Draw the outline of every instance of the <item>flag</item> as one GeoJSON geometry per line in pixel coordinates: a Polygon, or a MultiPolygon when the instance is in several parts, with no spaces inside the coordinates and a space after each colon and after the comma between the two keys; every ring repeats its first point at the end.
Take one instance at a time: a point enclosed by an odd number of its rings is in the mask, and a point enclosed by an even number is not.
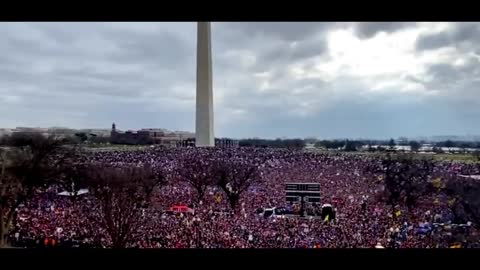
{"type": "Polygon", "coordinates": [[[449,199],[448,204],[449,206],[453,206],[456,201],[456,198],[454,198],[450,200],[449,199]]]}
{"type": "Polygon", "coordinates": [[[397,217],[401,215],[401,211],[399,209],[395,214],[397,217]]]}
{"type": "Polygon", "coordinates": [[[435,188],[439,189],[443,186],[442,179],[443,178],[439,177],[437,178],[433,180],[432,179],[432,184],[435,188]]]}
{"type": "Polygon", "coordinates": [[[325,221],[329,221],[329,215],[327,215],[324,220],[325,221]]]}

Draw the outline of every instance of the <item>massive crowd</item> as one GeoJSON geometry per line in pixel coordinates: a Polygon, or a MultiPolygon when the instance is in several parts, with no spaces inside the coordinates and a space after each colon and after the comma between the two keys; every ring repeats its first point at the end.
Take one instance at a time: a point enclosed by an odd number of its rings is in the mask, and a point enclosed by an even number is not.
{"type": "MultiPolygon", "coordinates": [[[[186,183],[172,180],[154,192],[150,207],[142,210],[142,221],[133,234],[133,241],[126,246],[144,248],[372,248],[376,247],[421,248],[479,247],[476,228],[470,224],[451,224],[452,215],[449,205],[449,198],[444,196],[422,197],[414,209],[407,209],[402,206],[393,209],[380,198],[383,191],[382,173],[369,168],[381,166],[382,162],[378,157],[335,153],[315,153],[300,151],[246,148],[224,149],[173,148],[153,148],[148,150],[136,151],[89,152],[82,156],[81,162],[107,164],[120,167],[147,164],[171,174],[185,166],[179,161],[191,158],[199,158],[206,154],[221,159],[249,160],[258,166],[263,181],[252,186],[241,195],[238,212],[232,214],[224,192],[216,186],[209,187],[203,201],[196,201],[195,191],[186,183]],[[297,218],[265,217],[257,213],[259,208],[288,206],[285,197],[285,182],[315,182],[321,185],[321,203],[331,203],[336,209],[336,221],[326,221],[315,218],[297,218]],[[165,213],[165,209],[176,204],[190,205],[195,212],[170,215],[165,213]]],[[[19,207],[9,239],[16,246],[40,247],[51,246],[80,247],[111,247],[111,240],[105,230],[93,221],[98,213],[98,207],[90,194],[79,195],[75,200],[67,196],[59,196],[60,187],[52,186],[36,191],[35,196],[19,207]]],[[[431,179],[447,179],[460,174],[480,174],[478,165],[436,160],[431,179]]]]}

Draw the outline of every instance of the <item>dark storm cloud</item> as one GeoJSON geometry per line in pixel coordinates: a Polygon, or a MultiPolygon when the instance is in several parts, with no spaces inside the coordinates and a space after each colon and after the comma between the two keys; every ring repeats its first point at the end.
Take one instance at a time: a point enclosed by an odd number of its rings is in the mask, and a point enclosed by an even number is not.
{"type": "Polygon", "coordinates": [[[3,39],[0,45],[0,49],[5,50],[9,52],[8,57],[18,62],[22,62],[41,59],[47,61],[56,61],[63,58],[71,61],[96,56],[95,51],[101,52],[104,44],[98,43],[101,39],[94,39],[96,33],[101,33],[105,30],[100,23],[88,23],[83,25],[80,23],[66,23],[62,24],[56,23],[34,23],[30,24],[24,23],[5,23],[0,26],[0,34],[2,34],[3,39]],[[89,48],[82,45],[86,44],[93,45],[89,48]]]}
{"type": "Polygon", "coordinates": [[[444,47],[450,45],[451,41],[451,40],[447,34],[428,34],[426,35],[420,36],[416,44],[416,49],[420,51],[426,50],[430,50],[439,48],[444,47]]]}
{"type": "Polygon", "coordinates": [[[234,22],[236,23],[224,23],[224,27],[227,29],[239,32],[246,36],[263,36],[267,38],[278,39],[284,41],[298,41],[308,39],[317,33],[323,31],[331,27],[336,23],[322,22],[244,22],[240,23],[234,22]]]}
{"type": "Polygon", "coordinates": [[[260,66],[262,64],[267,65],[282,64],[285,62],[294,63],[294,62],[313,57],[320,56],[326,52],[327,48],[326,44],[324,40],[310,40],[306,41],[300,42],[294,44],[280,43],[275,47],[261,55],[258,61],[260,66]]]}
{"type": "Polygon", "coordinates": [[[182,68],[187,64],[188,60],[194,57],[195,50],[194,43],[189,44],[174,34],[169,32],[160,32],[157,34],[133,32],[125,33],[125,31],[118,31],[114,35],[110,35],[112,41],[119,48],[107,58],[115,62],[131,64],[149,64],[156,68],[169,69],[182,68]],[[130,37],[128,39],[124,38],[126,34],[130,37]]]}
{"type": "MultiPolygon", "coordinates": [[[[344,24],[327,22],[243,22],[241,23],[219,23],[215,25],[214,40],[213,48],[220,54],[235,51],[242,51],[255,55],[255,60],[253,65],[248,67],[249,71],[253,73],[270,71],[275,70],[279,67],[285,68],[299,61],[305,60],[313,57],[326,56],[327,52],[327,46],[326,33],[331,30],[344,26],[344,24]]],[[[235,64],[230,57],[222,58],[217,54],[216,64],[221,67],[219,70],[235,68],[235,64]]]]}
{"type": "MultiPolygon", "coordinates": [[[[424,74],[398,75],[400,80],[421,85],[442,93],[424,108],[409,95],[387,93],[383,94],[368,92],[372,85],[364,81],[387,81],[391,75],[357,78],[341,70],[330,79],[317,71],[318,64],[334,61],[327,45],[327,37],[333,30],[344,29],[366,40],[380,32],[392,32],[416,26],[408,23],[336,23],[304,22],[292,23],[254,22],[250,23],[212,23],[212,37],[216,131],[218,136],[246,137],[259,136],[277,137],[282,136],[377,137],[441,132],[444,126],[451,127],[453,131],[474,130],[472,121],[478,115],[479,63],[473,55],[462,54],[463,65],[435,62],[429,63],[424,74]],[[446,110],[453,104],[462,109],[446,110]],[[438,115],[448,123],[437,121],[438,115]]],[[[0,126],[39,126],[108,127],[114,120],[123,130],[149,127],[194,130],[195,64],[196,28],[194,23],[0,23],[0,114],[12,117],[2,119],[0,126]]],[[[454,38],[466,43],[474,39],[475,27],[467,27],[446,33],[447,41],[454,38]]]]}
{"type": "Polygon", "coordinates": [[[419,37],[416,44],[416,49],[420,51],[427,50],[432,50],[444,47],[451,46],[458,46],[465,45],[462,43],[466,43],[474,48],[480,40],[480,25],[477,23],[465,23],[459,22],[457,23],[452,23],[452,28],[438,33],[424,34],[419,37]]]}
{"type": "MultiPolygon", "coordinates": [[[[325,37],[328,31],[345,28],[345,24],[328,24],[316,30],[310,29],[296,35],[284,34],[280,35],[277,29],[271,33],[265,33],[271,25],[250,25],[243,26],[241,31],[234,27],[230,28],[228,33],[236,37],[236,41],[227,42],[229,36],[219,31],[215,33],[223,38],[214,45],[226,52],[231,49],[241,49],[246,53],[255,55],[255,64],[244,70],[237,69],[231,59],[227,58],[220,71],[222,77],[237,78],[230,82],[229,93],[225,93],[224,107],[239,109],[249,112],[248,117],[236,119],[222,126],[220,130],[231,136],[248,136],[252,134],[271,137],[286,136],[298,136],[298,134],[314,134],[331,137],[342,136],[350,137],[354,135],[370,137],[394,137],[400,134],[412,136],[445,132],[445,123],[437,120],[437,116],[448,115],[445,111],[449,103],[453,106],[464,105],[471,109],[473,105],[465,101],[473,98],[474,93],[470,89],[468,77],[475,74],[467,70],[475,67],[475,59],[469,59],[463,67],[443,66],[431,66],[426,73],[434,79],[428,82],[426,77],[409,75],[402,78],[408,82],[424,85],[427,91],[435,90],[439,91],[438,86],[442,86],[442,97],[433,104],[414,103],[403,95],[394,96],[390,94],[367,94],[369,86],[355,79],[339,76],[334,82],[326,82],[321,79],[295,79],[290,72],[293,66],[300,67],[305,71],[314,70],[314,65],[308,60],[319,55],[321,60],[328,60],[328,50],[325,37]],[[402,124],[405,116],[416,120],[402,124]],[[265,72],[265,77],[257,78],[253,75],[265,72]],[[268,86],[267,90],[259,90],[266,81],[268,86]],[[456,77],[466,79],[457,85],[456,77]],[[337,124],[340,118],[344,124],[339,128],[337,124]],[[448,97],[459,93],[453,100],[448,97]],[[233,75],[235,68],[241,73],[233,75]],[[320,123],[321,128],[311,123],[320,123]],[[449,74],[449,70],[458,74],[449,74]]],[[[381,32],[393,32],[414,27],[416,23],[353,23],[356,35],[365,39],[370,38],[381,32]]],[[[462,123],[451,124],[453,132],[462,132],[462,123]]],[[[457,122],[461,117],[446,117],[442,118],[457,122]]],[[[479,110],[473,110],[476,116],[479,110]]]]}
{"type": "Polygon", "coordinates": [[[168,88],[174,82],[179,82],[172,74],[172,69],[181,68],[187,65],[186,59],[192,56],[194,52],[188,52],[188,43],[182,42],[180,38],[168,32],[161,32],[148,34],[120,28],[101,23],[89,23],[85,24],[75,23],[58,24],[48,23],[36,24],[11,24],[3,27],[3,31],[8,35],[0,45],[1,49],[10,52],[6,58],[9,62],[3,60],[0,64],[2,82],[7,82],[11,84],[32,84],[41,91],[53,91],[57,89],[61,91],[110,95],[138,95],[147,84],[168,88]],[[88,46],[82,46],[84,42],[89,42],[88,46]],[[36,34],[28,37],[29,33],[36,34]],[[27,31],[23,35],[21,30],[27,31]]]}
{"type": "Polygon", "coordinates": [[[185,33],[185,25],[166,25],[159,23],[144,24],[102,23],[1,23],[0,28],[1,37],[0,44],[0,93],[2,97],[0,107],[3,115],[10,114],[15,120],[5,120],[1,126],[13,127],[18,125],[43,126],[65,125],[76,127],[106,127],[111,121],[112,116],[125,111],[124,115],[139,116],[133,121],[122,119],[127,123],[135,123],[141,126],[171,126],[175,129],[175,119],[164,117],[166,112],[182,115],[182,106],[166,106],[176,102],[177,93],[173,89],[194,77],[194,68],[189,69],[188,57],[192,58],[194,51],[188,53],[189,47],[194,48],[194,41],[184,40],[185,35],[170,34],[177,31],[185,33]],[[152,120],[152,111],[157,114],[152,120]]]}
{"type": "Polygon", "coordinates": [[[386,32],[386,33],[398,31],[398,30],[410,27],[414,27],[416,23],[412,22],[357,22],[354,27],[356,35],[362,38],[372,38],[377,34],[381,32],[386,32]]]}
{"type": "Polygon", "coordinates": [[[435,64],[428,66],[427,70],[427,74],[431,77],[430,82],[426,84],[427,87],[434,88],[438,90],[446,91],[457,94],[460,92],[465,90],[468,91],[468,84],[480,76],[480,61],[476,58],[471,57],[466,60],[465,64],[459,66],[455,66],[449,63],[443,63],[435,64]]]}

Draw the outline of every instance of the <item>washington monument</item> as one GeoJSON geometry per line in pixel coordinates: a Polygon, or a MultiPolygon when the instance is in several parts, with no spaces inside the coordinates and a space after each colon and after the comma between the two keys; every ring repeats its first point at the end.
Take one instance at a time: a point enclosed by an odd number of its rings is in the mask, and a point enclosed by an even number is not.
{"type": "Polygon", "coordinates": [[[214,131],[214,127],[212,79],[212,61],[211,38],[211,26],[210,22],[197,22],[197,69],[196,74],[197,78],[196,85],[196,118],[195,141],[197,147],[211,147],[215,146],[214,131]]]}

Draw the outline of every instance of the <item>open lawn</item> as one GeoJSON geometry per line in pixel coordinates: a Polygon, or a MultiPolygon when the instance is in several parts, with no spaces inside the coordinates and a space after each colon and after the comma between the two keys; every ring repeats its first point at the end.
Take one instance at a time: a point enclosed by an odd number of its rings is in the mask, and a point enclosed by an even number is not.
{"type": "Polygon", "coordinates": [[[437,154],[432,156],[435,157],[433,158],[440,160],[452,160],[456,161],[473,162],[479,162],[478,159],[471,154],[437,154]]]}
{"type": "MultiPolygon", "coordinates": [[[[473,154],[468,154],[460,153],[452,154],[446,153],[440,154],[424,153],[426,154],[417,153],[413,153],[414,157],[423,158],[432,158],[436,160],[453,161],[458,161],[467,163],[474,162],[480,162],[473,154]]],[[[374,156],[380,156],[387,155],[387,153],[373,152],[365,152],[361,151],[355,152],[340,152],[329,150],[316,149],[312,150],[308,150],[311,152],[324,153],[338,153],[355,155],[374,156]]],[[[395,155],[395,152],[390,154],[395,155]]],[[[399,154],[405,154],[403,153],[396,153],[399,154]]]]}
{"type": "Polygon", "coordinates": [[[86,150],[91,151],[133,151],[144,150],[150,148],[151,146],[128,145],[113,145],[107,144],[109,145],[89,145],[85,147],[86,150]]]}

